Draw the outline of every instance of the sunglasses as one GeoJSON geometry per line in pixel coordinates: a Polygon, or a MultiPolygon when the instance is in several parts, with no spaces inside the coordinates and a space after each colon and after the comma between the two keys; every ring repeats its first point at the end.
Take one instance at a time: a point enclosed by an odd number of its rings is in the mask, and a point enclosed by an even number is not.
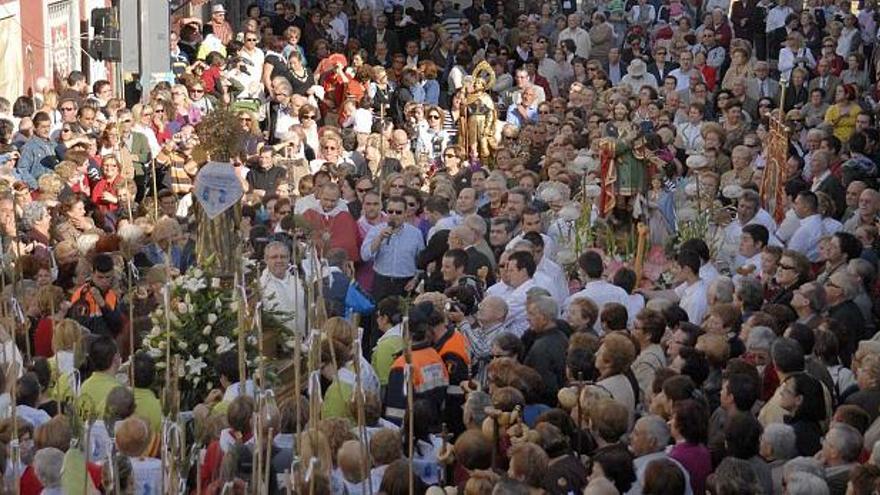
{"type": "Polygon", "coordinates": [[[257,38],[246,38],[246,41],[251,42],[256,42],[257,40],[257,38]]]}
{"type": "Polygon", "coordinates": [[[300,118],[303,120],[314,120],[316,117],[316,115],[304,115],[300,118]]]}
{"type": "Polygon", "coordinates": [[[440,120],[441,117],[438,115],[431,115],[430,114],[429,119],[434,120],[440,120]]]}
{"type": "Polygon", "coordinates": [[[387,210],[386,212],[391,215],[401,215],[405,212],[402,210],[387,210]]]}
{"type": "Polygon", "coordinates": [[[64,133],[72,132],[72,129],[68,128],[63,128],[62,127],[61,132],[64,133]]]}
{"type": "Polygon", "coordinates": [[[68,112],[77,110],[73,107],[61,107],[60,110],[63,111],[68,112]]]}
{"type": "Polygon", "coordinates": [[[323,146],[322,149],[331,151],[335,151],[339,148],[335,146],[323,146]]]}
{"type": "Polygon", "coordinates": [[[196,88],[194,88],[190,90],[192,93],[200,94],[205,92],[204,89],[196,88]]]}
{"type": "Polygon", "coordinates": [[[405,187],[404,184],[391,184],[390,188],[403,188],[405,187]]]}
{"type": "Polygon", "coordinates": [[[156,113],[165,113],[165,109],[163,108],[159,108],[153,111],[156,113]]]}
{"type": "Polygon", "coordinates": [[[414,202],[410,202],[406,203],[407,207],[412,208],[416,208],[418,205],[418,203],[414,202]]]}
{"type": "Polygon", "coordinates": [[[787,270],[794,270],[795,268],[794,266],[790,265],[780,264],[779,267],[780,269],[787,270]]]}
{"type": "Polygon", "coordinates": [[[360,193],[366,193],[371,191],[373,189],[371,188],[356,188],[356,191],[360,193]]]}

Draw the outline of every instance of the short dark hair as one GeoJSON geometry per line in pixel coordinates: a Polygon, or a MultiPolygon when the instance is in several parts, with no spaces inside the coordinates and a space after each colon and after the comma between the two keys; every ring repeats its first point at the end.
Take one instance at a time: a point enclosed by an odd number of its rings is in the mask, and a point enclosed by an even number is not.
{"type": "Polygon", "coordinates": [[[48,122],[51,123],[51,118],[48,113],[41,111],[35,114],[32,119],[33,124],[36,128],[39,124],[48,122]]]}
{"type": "Polygon", "coordinates": [[[782,337],[776,340],[773,344],[771,350],[772,361],[777,369],[783,373],[788,374],[804,371],[805,362],[804,351],[798,342],[791,338],[782,337]]]}
{"type": "Polygon", "coordinates": [[[32,407],[36,407],[39,399],[40,391],[40,385],[37,376],[32,372],[28,372],[18,379],[16,398],[16,405],[24,405],[32,407]]]}
{"type": "Polygon", "coordinates": [[[225,376],[230,382],[235,383],[240,381],[240,376],[238,354],[237,350],[230,350],[218,355],[216,364],[218,376],[225,376]]]}
{"type": "Polygon", "coordinates": [[[582,270],[591,278],[597,279],[601,277],[604,269],[602,257],[597,251],[589,250],[581,254],[578,260],[578,267],[582,270]]]}
{"type": "Polygon", "coordinates": [[[759,224],[749,224],[742,228],[742,232],[749,235],[753,240],[755,242],[760,244],[762,248],[768,244],[769,238],[769,233],[768,229],[764,226],[759,224]]]}
{"type": "Polygon", "coordinates": [[[757,455],[759,451],[760,440],[762,432],[762,427],[760,422],[748,412],[737,412],[731,416],[728,420],[724,430],[727,454],[740,459],[748,460],[757,455]]]}
{"type": "Polygon", "coordinates": [[[516,261],[517,267],[521,269],[525,268],[529,277],[533,277],[536,270],[536,265],[534,257],[530,252],[518,251],[510,254],[507,262],[516,261]]]}
{"type": "Polygon", "coordinates": [[[701,263],[700,257],[698,253],[692,250],[682,249],[676,257],[676,261],[679,266],[683,268],[689,268],[695,275],[699,274],[701,263]]]}
{"type": "Polygon", "coordinates": [[[467,265],[468,255],[464,250],[460,249],[449,249],[442,257],[447,258],[451,259],[455,268],[459,268],[463,269],[467,265]]]}
{"type": "Polygon", "coordinates": [[[140,351],[135,354],[134,361],[134,386],[137,388],[150,388],[153,384],[155,376],[156,367],[153,358],[143,351],[140,351]]]}
{"type": "Polygon", "coordinates": [[[102,253],[95,256],[93,262],[93,267],[95,271],[102,273],[108,273],[113,271],[114,267],[113,260],[111,256],[107,254],[102,253]]]}
{"type": "Polygon", "coordinates": [[[684,362],[681,368],[681,374],[691,377],[695,384],[701,387],[708,377],[710,372],[709,362],[706,356],[692,347],[683,346],[679,351],[679,356],[684,362]]]}
{"type": "Polygon", "coordinates": [[[118,352],[116,341],[111,337],[107,335],[96,335],[89,345],[88,352],[88,358],[91,364],[91,368],[96,371],[104,371],[109,369],[112,365],[114,359],[118,352]]]}
{"type": "Polygon", "coordinates": [[[801,199],[807,206],[812,212],[818,211],[819,202],[818,201],[818,196],[810,190],[803,190],[798,193],[797,197],[801,199]]]}
{"type": "Polygon", "coordinates": [[[696,252],[699,256],[702,263],[709,261],[711,257],[710,251],[708,245],[704,240],[696,238],[692,238],[683,242],[680,247],[680,250],[690,250],[696,252]]]}
{"type": "Polygon", "coordinates": [[[431,196],[426,199],[424,206],[424,210],[431,212],[435,212],[445,216],[449,214],[450,211],[449,202],[444,198],[436,196],[431,196]]]}
{"type": "Polygon", "coordinates": [[[609,330],[613,331],[618,330],[627,330],[628,315],[626,307],[618,303],[609,302],[604,305],[600,313],[600,321],[607,326],[609,330]]]}
{"type": "Polygon", "coordinates": [[[685,399],[675,404],[674,409],[674,415],[676,422],[676,427],[686,441],[695,444],[706,443],[708,435],[708,422],[709,418],[705,407],[701,402],[691,399],[685,399]]]}
{"type": "Polygon", "coordinates": [[[543,238],[541,234],[537,232],[528,232],[523,234],[522,238],[527,241],[531,242],[535,248],[543,249],[545,247],[545,243],[543,238]]]}
{"type": "Polygon", "coordinates": [[[428,334],[428,331],[443,322],[444,317],[434,306],[431,302],[425,301],[418,304],[412,305],[409,310],[409,330],[414,341],[424,341],[428,334]]]}
{"type": "Polygon", "coordinates": [[[834,237],[838,240],[841,250],[846,256],[848,260],[859,258],[863,250],[862,244],[857,237],[850,233],[841,231],[834,233],[834,237]]]}
{"type": "Polygon", "coordinates": [[[753,377],[745,373],[731,373],[724,378],[727,384],[727,391],[732,396],[736,408],[740,411],[750,411],[755,402],[757,401],[759,392],[759,385],[753,377]]]}
{"type": "Polygon", "coordinates": [[[661,312],[655,310],[644,308],[636,316],[636,320],[641,322],[642,327],[640,330],[649,336],[649,339],[651,343],[659,344],[661,341],[666,329],[666,320],[661,312]]]}
{"type": "Polygon", "coordinates": [[[800,346],[803,352],[808,355],[813,354],[816,338],[813,330],[808,326],[802,323],[794,323],[790,324],[786,332],[788,337],[796,341],[800,346]]]}
{"type": "Polygon", "coordinates": [[[631,294],[635,287],[637,280],[635,271],[627,267],[622,267],[615,272],[612,280],[613,284],[625,290],[629,294],[631,294]]]}

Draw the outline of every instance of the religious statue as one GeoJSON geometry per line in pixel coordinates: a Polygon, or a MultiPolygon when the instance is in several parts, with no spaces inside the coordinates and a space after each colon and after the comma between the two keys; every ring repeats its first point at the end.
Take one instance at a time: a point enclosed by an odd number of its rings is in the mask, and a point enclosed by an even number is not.
{"type": "Polygon", "coordinates": [[[613,213],[612,221],[622,222],[629,218],[644,219],[647,213],[645,202],[652,171],[663,167],[664,162],[648,148],[644,134],[639,133],[630,141],[623,139],[603,139],[600,144],[601,168],[601,181],[600,212],[603,217],[613,213]]]}
{"type": "Polygon", "coordinates": [[[460,133],[462,142],[470,157],[479,159],[483,165],[489,164],[494,152],[497,148],[496,130],[497,116],[494,102],[489,94],[488,89],[494,87],[494,70],[487,62],[481,61],[474,70],[472,75],[465,84],[465,97],[462,104],[464,108],[461,113],[462,119],[460,133]],[[487,78],[482,77],[485,73],[487,78]]]}

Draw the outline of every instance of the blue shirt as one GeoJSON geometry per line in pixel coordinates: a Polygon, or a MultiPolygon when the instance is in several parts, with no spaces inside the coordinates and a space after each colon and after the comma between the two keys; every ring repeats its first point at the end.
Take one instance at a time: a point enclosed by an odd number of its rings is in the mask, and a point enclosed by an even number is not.
{"type": "Polygon", "coordinates": [[[519,128],[529,122],[533,123],[538,121],[538,113],[537,106],[528,107],[528,111],[526,116],[521,115],[516,104],[513,104],[508,107],[506,118],[506,123],[513,125],[519,128]]]}
{"type": "Polygon", "coordinates": [[[382,241],[377,251],[373,252],[371,248],[372,242],[382,231],[387,225],[386,221],[371,228],[361,246],[361,257],[363,261],[373,261],[373,269],[377,274],[388,277],[401,278],[412,277],[417,273],[416,262],[416,257],[425,246],[422,234],[418,228],[406,223],[396,232],[387,239],[382,241]]]}
{"type": "Polygon", "coordinates": [[[57,162],[54,151],[54,144],[50,141],[35,136],[26,142],[20,151],[20,157],[16,165],[16,174],[17,178],[23,181],[32,189],[36,189],[39,177],[52,170],[57,162]]]}

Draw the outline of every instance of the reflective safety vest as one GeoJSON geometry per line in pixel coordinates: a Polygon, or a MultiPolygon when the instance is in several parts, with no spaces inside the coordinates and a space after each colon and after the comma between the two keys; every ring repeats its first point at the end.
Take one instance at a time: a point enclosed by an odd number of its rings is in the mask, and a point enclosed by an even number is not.
{"type": "MultiPolygon", "coordinates": [[[[73,316],[85,318],[92,317],[98,317],[102,315],[102,312],[91,293],[92,284],[86,283],[75,291],[72,296],[70,301],[72,306],[70,311],[73,316]]],[[[118,303],[118,298],[115,292],[111,289],[106,292],[103,296],[107,307],[111,309],[115,309],[118,303]]]]}

